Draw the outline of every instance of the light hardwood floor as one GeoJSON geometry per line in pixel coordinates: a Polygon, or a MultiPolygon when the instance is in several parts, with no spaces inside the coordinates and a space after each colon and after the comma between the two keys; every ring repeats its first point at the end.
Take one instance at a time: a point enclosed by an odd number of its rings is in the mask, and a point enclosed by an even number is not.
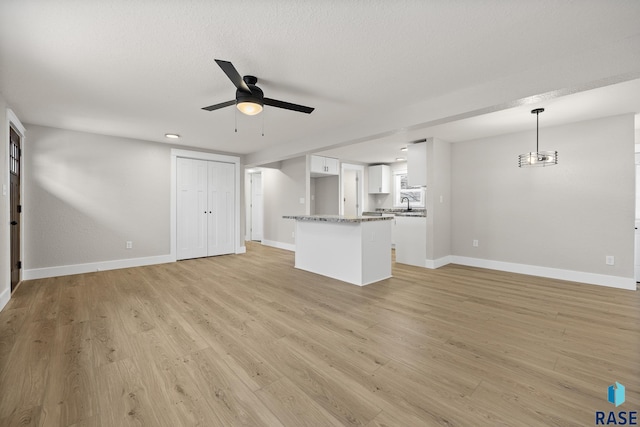
{"type": "Polygon", "coordinates": [[[434,271],[395,264],[392,278],[363,288],[293,269],[293,253],[249,243],[247,254],[192,260],[169,264],[24,282],[0,315],[0,426],[34,425],[53,426],[345,426],[594,426],[595,410],[640,410],[640,293],[452,265],[434,271]],[[607,402],[607,387],[616,381],[625,385],[627,402],[617,409],[607,402]]]}

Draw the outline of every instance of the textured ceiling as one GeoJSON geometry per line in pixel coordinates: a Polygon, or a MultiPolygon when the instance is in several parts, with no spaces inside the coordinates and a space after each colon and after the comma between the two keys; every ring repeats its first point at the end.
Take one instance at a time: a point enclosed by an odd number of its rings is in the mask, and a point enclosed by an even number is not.
{"type": "Polygon", "coordinates": [[[182,134],[179,144],[247,155],[250,162],[272,161],[306,151],[349,143],[500,105],[544,93],[601,82],[605,86],[611,77],[620,81],[640,76],[640,1],[602,0],[567,1],[441,0],[294,1],[288,0],[251,1],[123,0],[47,1],[1,0],[0,5],[0,91],[22,122],[162,142],[167,131],[182,134]],[[309,115],[267,107],[263,114],[250,118],[236,113],[233,107],[211,112],[203,111],[201,107],[234,99],[235,88],[215,63],[214,58],[232,61],[241,74],[255,74],[266,96],[317,108],[309,115]]]}

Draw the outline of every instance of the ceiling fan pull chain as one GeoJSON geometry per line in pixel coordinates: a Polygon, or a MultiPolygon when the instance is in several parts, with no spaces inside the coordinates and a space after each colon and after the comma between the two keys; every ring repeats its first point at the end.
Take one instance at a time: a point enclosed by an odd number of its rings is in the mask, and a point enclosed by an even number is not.
{"type": "Polygon", "coordinates": [[[264,137],[264,125],[265,121],[264,119],[265,113],[263,110],[262,117],[262,137],[264,137]]]}
{"type": "Polygon", "coordinates": [[[235,124],[235,133],[237,133],[237,114],[238,110],[236,108],[234,116],[235,124]]]}

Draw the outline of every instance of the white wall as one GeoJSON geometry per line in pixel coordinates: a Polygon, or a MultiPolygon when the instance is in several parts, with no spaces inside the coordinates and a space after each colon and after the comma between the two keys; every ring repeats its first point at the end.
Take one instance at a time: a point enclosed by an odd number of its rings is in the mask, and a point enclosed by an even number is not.
{"type": "Polygon", "coordinates": [[[307,182],[306,157],[303,156],[281,162],[280,169],[262,169],[263,177],[264,224],[264,244],[285,248],[293,250],[295,241],[292,235],[295,229],[295,221],[290,219],[283,219],[282,215],[304,215],[307,202],[306,198],[307,182]],[[304,203],[300,203],[300,199],[305,199],[304,203]]]}
{"type": "Polygon", "coordinates": [[[427,248],[426,252],[428,266],[437,267],[446,262],[445,258],[451,254],[451,147],[449,143],[435,138],[427,138],[427,180],[426,199],[427,221],[427,248]]]}
{"type": "MultiPolygon", "coordinates": [[[[558,150],[559,165],[545,168],[517,168],[517,155],[535,149],[535,131],[518,133],[452,144],[452,252],[454,256],[534,266],[625,278],[634,278],[634,199],[635,195],[634,144],[634,119],[632,114],[618,116],[554,127],[540,128],[540,150],[558,150]],[[615,256],[615,266],[605,265],[605,255],[615,256]],[[471,247],[474,239],[479,239],[479,247],[471,247]]],[[[598,282],[598,277],[592,276],[592,282],[598,282]]]]}
{"type": "MultiPolygon", "coordinates": [[[[86,266],[108,269],[170,261],[170,244],[171,154],[172,145],[32,125],[27,127],[28,138],[24,158],[24,218],[25,240],[24,274],[27,279],[74,273],[86,270],[86,266]],[[125,249],[125,241],[133,241],[133,249],[125,249]]],[[[240,215],[241,237],[244,230],[244,204],[241,200],[240,215]]]]}
{"type": "Polygon", "coordinates": [[[170,250],[169,218],[170,208],[170,145],[36,126],[28,126],[29,146],[24,159],[25,163],[25,266],[26,270],[169,254],[170,250]],[[133,249],[125,249],[125,241],[133,241],[133,249]]]}

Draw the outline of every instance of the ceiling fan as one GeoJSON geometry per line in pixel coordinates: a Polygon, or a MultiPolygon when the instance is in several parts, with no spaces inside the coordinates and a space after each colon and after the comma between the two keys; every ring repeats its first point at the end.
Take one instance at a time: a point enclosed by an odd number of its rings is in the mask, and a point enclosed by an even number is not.
{"type": "Polygon", "coordinates": [[[266,105],[309,114],[315,109],[313,108],[287,102],[264,97],[263,91],[255,85],[258,81],[257,77],[249,75],[241,76],[231,62],[222,60],[215,59],[216,62],[236,87],[236,98],[233,100],[209,106],[202,109],[211,111],[230,106],[235,104],[239,111],[247,115],[255,115],[259,113],[263,110],[263,106],[266,105]]]}

